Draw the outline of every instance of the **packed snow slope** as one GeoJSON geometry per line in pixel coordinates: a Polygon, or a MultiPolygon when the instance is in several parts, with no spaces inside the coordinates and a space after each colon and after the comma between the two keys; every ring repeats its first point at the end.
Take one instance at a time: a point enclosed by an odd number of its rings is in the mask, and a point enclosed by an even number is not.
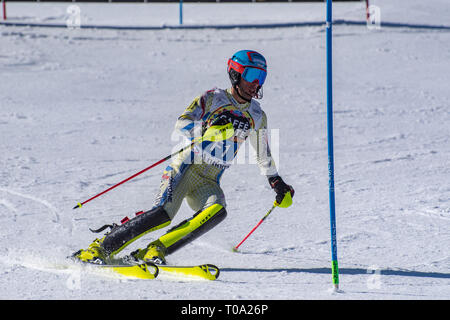
{"type": "MultiPolygon", "coordinates": [[[[341,293],[330,293],[331,280],[326,113],[325,27],[255,29],[134,31],[0,26],[0,162],[0,299],[218,299],[450,299],[450,123],[450,34],[448,30],[399,28],[368,29],[364,26],[338,25],[334,30],[334,126],[337,234],[341,293]],[[212,263],[222,268],[219,280],[210,282],[163,278],[150,281],[126,281],[100,276],[69,265],[65,256],[88,245],[95,237],[89,230],[151,208],[165,163],[74,211],[72,207],[173,152],[182,141],[173,132],[175,120],[193,98],[214,87],[227,88],[226,60],[236,51],[245,48],[261,51],[268,59],[269,73],[261,103],[268,116],[272,146],[281,176],[297,190],[291,208],[277,208],[242,246],[239,254],[230,251],[270,209],[275,195],[244,149],[244,160],[226,171],[221,182],[227,201],[228,218],[210,232],[168,258],[174,264],[212,263]]],[[[184,23],[225,23],[301,21],[324,21],[324,3],[185,4],[184,23]]],[[[155,25],[179,22],[176,4],[104,4],[79,4],[82,24],[155,25]]],[[[450,11],[447,0],[379,1],[372,1],[380,9],[382,21],[438,25],[447,24],[450,11]]],[[[65,22],[68,4],[28,3],[7,3],[9,21],[65,22]]],[[[348,4],[335,3],[334,19],[365,20],[364,2],[348,4]]],[[[146,235],[127,249],[125,254],[161,235],[164,231],[146,235]]],[[[194,214],[184,203],[173,223],[178,223],[194,214]]]]}

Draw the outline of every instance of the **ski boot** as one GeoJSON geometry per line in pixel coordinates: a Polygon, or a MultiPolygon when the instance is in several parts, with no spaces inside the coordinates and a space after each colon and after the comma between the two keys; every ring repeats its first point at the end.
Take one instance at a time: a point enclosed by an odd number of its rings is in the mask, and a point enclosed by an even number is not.
{"type": "Polygon", "coordinates": [[[106,264],[107,256],[104,251],[101,245],[104,239],[104,238],[100,239],[95,239],[92,244],[91,243],[87,249],[81,249],[73,254],[72,257],[74,259],[83,262],[98,264],[106,264]]]}
{"type": "Polygon", "coordinates": [[[159,240],[155,240],[148,245],[146,249],[139,249],[131,253],[131,256],[138,261],[149,262],[161,265],[165,265],[166,263],[165,257],[166,253],[166,247],[159,240]]]}

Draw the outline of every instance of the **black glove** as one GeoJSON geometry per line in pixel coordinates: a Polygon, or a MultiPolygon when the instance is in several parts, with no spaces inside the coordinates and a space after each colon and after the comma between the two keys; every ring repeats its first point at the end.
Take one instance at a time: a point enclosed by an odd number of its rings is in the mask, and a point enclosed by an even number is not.
{"type": "MultiPolygon", "coordinates": [[[[272,177],[268,178],[270,184],[272,188],[276,193],[276,203],[281,205],[287,193],[290,192],[290,196],[293,197],[295,192],[293,188],[289,185],[284,182],[280,176],[276,176],[272,177]]],[[[286,205],[290,207],[290,204],[286,205]]]]}
{"type": "Polygon", "coordinates": [[[209,126],[220,125],[224,125],[230,122],[228,118],[226,117],[221,117],[219,116],[217,117],[213,120],[209,126]]]}

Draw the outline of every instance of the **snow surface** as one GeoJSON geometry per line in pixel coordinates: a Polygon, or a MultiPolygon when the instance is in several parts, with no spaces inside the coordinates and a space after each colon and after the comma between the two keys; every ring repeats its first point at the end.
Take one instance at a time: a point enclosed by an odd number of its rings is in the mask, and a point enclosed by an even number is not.
{"type": "MultiPolygon", "coordinates": [[[[450,33],[446,30],[387,28],[372,31],[363,26],[334,26],[334,108],[337,233],[341,293],[331,292],[331,277],[326,125],[325,56],[325,27],[256,29],[131,31],[0,26],[0,104],[0,224],[0,299],[194,299],[372,299],[450,299],[450,131],[449,127],[450,33]],[[245,47],[260,51],[267,57],[270,69],[262,103],[272,129],[278,129],[279,143],[272,141],[279,159],[279,172],[296,190],[293,207],[276,210],[242,246],[239,254],[230,251],[268,211],[275,195],[254,164],[236,164],[224,174],[222,181],[228,204],[228,219],[201,238],[168,257],[173,264],[214,263],[223,270],[218,281],[211,282],[170,279],[147,281],[117,280],[68,266],[65,256],[88,245],[96,237],[89,230],[151,208],[164,164],[74,211],[72,207],[171,153],[179,141],[172,133],[175,120],[194,97],[215,86],[228,87],[225,63],[232,53],[245,47]]],[[[325,15],[324,3],[184,4],[185,24],[299,21],[322,21],[325,15]]],[[[178,4],[79,4],[80,6],[82,24],[153,25],[178,24],[178,4]]],[[[438,25],[448,24],[450,9],[447,0],[381,1],[371,2],[380,8],[382,21],[438,25]]],[[[67,3],[7,3],[9,21],[65,23],[67,3]]],[[[364,2],[347,4],[335,3],[334,18],[364,21],[364,2]]],[[[134,243],[128,251],[145,245],[164,231],[152,233],[134,243]]],[[[184,203],[173,224],[193,215],[184,203]]]]}

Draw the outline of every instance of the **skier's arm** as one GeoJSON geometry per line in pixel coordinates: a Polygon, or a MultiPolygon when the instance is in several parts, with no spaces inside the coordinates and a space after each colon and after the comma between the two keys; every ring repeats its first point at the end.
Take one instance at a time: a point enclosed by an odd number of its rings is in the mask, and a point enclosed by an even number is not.
{"type": "Polygon", "coordinates": [[[189,139],[192,139],[197,136],[201,135],[202,125],[202,117],[205,111],[205,105],[204,101],[205,97],[203,96],[199,96],[193,100],[191,104],[187,107],[183,113],[178,119],[175,125],[175,129],[176,131],[189,139]]]}
{"type": "Polygon", "coordinates": [[[255,151],[256,155],[256,161],[260,169],[261,173],[269,178],[278,175],[276,165],[271,155],[268,140],[267,119],[265,114],[263,112],[263,118],[260,127],[255,129],[251,131],[249,135],[250,143],[255,151]]]}
{"type": "Polygon", "coordinates": [[[292,203],[292,198],[295,192],[292,186],[286,184],[278,174],[274,161],[271,155],[268,142],[267,123],[266,115],[263,112],[263,120],[259,129],[254,132],[250,137],[251,144],[256,151],[256,159],[262,173],[266,175],[270,185],[276,194],[276,205],[282,207],[289,207],[292,203]]]}

